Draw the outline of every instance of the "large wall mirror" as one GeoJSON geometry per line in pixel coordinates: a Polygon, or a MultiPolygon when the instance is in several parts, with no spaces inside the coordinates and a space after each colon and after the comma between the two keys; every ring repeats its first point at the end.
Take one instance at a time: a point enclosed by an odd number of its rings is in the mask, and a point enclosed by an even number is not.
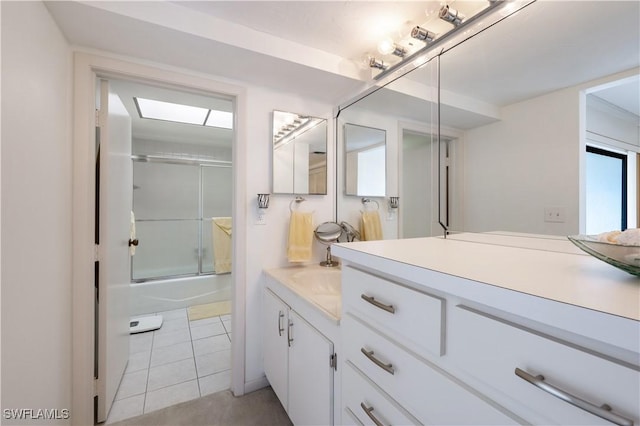
{"type": "Polygon", "coordinates": [[[272,194],[327,194],[327,119],[300,114],[280,111],[274,111],[273,113],[272,194]]]}
{"type": "MultiPolygon", "coordinates": [[[[640,151],[639,113],[640,67],[640,2],[545,2],[537,1],[491,27],[341,111],[337,125],[346,122],[372,122],[387,130],[387,194],[400,196],[398,216],[383,215],[384,238],[443,235],[443,224],[451,231],[480,232],[507,232],[566,235],[586,232],[587,165],[586,146],[595,145],[621,153],[629,158],[628,208],[630,212],[628,226],[637,226],[634,209],[637,200],[636,153],[640,151]]],[[[338,196],[338,219],[357,222],[359,206],[338,196]]]]}

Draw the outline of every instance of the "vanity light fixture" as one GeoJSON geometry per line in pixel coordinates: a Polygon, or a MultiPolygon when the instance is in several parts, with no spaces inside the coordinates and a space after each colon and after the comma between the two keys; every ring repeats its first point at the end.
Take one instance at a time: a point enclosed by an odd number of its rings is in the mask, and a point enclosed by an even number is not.
{"type": "Polygon", "coordinates": [[[399,57],[403,58],[407,54],[407,50],[403,47],[393,42],[392,38],[386,38],[380,42],[378,46],[378,50],[381,54],[385,55],[392,54],[399,57]]]}
{"type": "Polygon", "coordinates": [[[450,23],[457,27],[467,18],[457,10],[452,8],[448,5],[445,5],[440,8],[439,18],[450,23]]]}
{"type": "Polygon", "coordinates": [[[395,220],[396,218],[397,211],[399,206],[399,197],[397,196],[392,196],[388,198],[390,199],[389,200],[387,212],[387,220],[395,220]]]}
{"type": "Polygon", "coordinates": [[[268,193],[258,193],[257,196],[257,204],[258,210],[257,215],[258,213],[257,222],[259,224],[265,224],[265,218],[266,210],[269,206],[269,202],[270,194],[268,193]]]}
{"type": "Polygon", "coordinates": [[[268,193],[259,193],[258,195],[257,193],[257,198],[258,208],[263,209],[267,209],[269,206],[270,194],[268,193]]]}
{"type": "Polygon", "coordinates": [[[385,70],[389,67],[385,64],[383,60],[375,58],[376,57],[370,57],[369,60],[369,67],[378,69],[385,70]]]}
{"type": "Polygon", "coordinates": [[[399,197],[397,196],[393,196],[389,197],[389,207],[392,209],[398,209],[399,205],[399,197]]]}
{"type": "Polygon", "coordinates": [[[417,26],[412,29],[411,33],[411,37],[425,42],[428,43],[432,41],[436,38],[436,34],[426,29],[419,26],[417,26]]]}

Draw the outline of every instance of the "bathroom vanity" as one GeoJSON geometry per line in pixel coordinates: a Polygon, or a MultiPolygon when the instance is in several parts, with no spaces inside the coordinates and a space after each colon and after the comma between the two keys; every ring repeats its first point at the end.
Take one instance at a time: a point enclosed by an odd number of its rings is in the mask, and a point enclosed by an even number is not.
{"type": "Polygon", "coordinates": [[[294,424],[299,425],[319,424],[326,425],[339,424],[339,406],[340,396],[339,387],[340,379],[336,355],[340,350],[339,326],[341,310],[340,269],[313,265],[269,270],[265,272],[265,281],[263,311],[263,346],[265,374],[278,398],[294,424]]]}
{"type": "Polygon", "coordinates": [[[348,424],[640,424],[640,283],[638,279],[578,251],[565,239],[529,235],[463,234],[439,238],[378,241],[335,245],[332,252],[342,259],[342,293],[343,313],[340,326],[343,347],[339,365],[342,375],[341,423],[348,424]]]}
{"type": "Polygon", "coordinates": [[[624,424],[640,424],[640,280],[581,252],[564,238],[521,234],[466,234],[427,238],[334,244],[332,252],[343,260],[341,269],[310,266],[275,269],[265,272],[264,307],[264,368],[268,379],[294,424],[624,424]]]}

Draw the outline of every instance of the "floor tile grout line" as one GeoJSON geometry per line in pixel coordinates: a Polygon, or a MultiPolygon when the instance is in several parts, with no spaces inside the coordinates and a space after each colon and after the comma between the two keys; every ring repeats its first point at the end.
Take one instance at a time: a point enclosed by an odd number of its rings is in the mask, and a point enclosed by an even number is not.
{"type": "Polygon", "coordinates": [[[196,381],[198,388],[198,396],[201,397],[202,395],[199,378],[198,375],[198,368],[195,355],[195,350],[193,336],[191,333],[191,321],[188,320],[188,325],[191,342],[191,347],[193,358],[194,365],[196,376],[196,381]]]}

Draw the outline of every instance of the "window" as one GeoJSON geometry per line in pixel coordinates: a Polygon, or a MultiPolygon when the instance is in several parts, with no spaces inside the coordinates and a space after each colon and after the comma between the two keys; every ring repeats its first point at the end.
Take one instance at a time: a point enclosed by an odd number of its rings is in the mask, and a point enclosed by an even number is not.
{"type": "Polygon", "coordinates": [[[628,202],[627,187],[627,155],[591,146],[586,147],[586,234],[594,234],[614,230],[625,230],[627,226],[627,206],[628,202]]]}

